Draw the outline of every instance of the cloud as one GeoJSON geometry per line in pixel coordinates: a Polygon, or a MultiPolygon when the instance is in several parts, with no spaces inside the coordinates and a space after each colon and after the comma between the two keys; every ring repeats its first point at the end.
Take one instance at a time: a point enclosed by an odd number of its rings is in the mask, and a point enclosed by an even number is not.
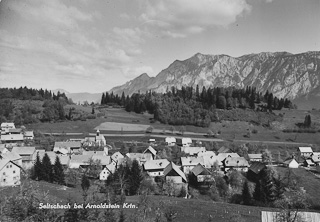
{"type": "Polygon", "coordinates": [[[142,66],[138,67],[126,67],[121,70],[125,77],[129,79],[135,78],[136,77],[144,73],[146,73],[150,76],[153,76],[154,74],[154,70],[149,66],[142,66]]]}
{"type": "Polygon", "coordinates": [[[165,28],[168,33],[177,33],[171,37],[184,37],[184,35],[199,33],[215,26],[226,27],[235,22],[237,18],[251,11],[251,6],[247,4],[246,0],[200,0],[196,1],[188,0],[163,0],[151,1],[143,0],[147,9],[145,11],[140,17],[143,23],[150,26],[155,26],[161,29],[165,28]],[[180,36],[176,35],[180,33],[180,36]]]}

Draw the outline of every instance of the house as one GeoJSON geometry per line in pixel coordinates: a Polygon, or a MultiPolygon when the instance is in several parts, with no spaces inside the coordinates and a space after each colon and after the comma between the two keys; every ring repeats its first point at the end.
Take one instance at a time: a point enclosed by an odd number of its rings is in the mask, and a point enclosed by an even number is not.
{"type": "Polygon", "coordinates": [[[0,144],[0,155],[4,153],[5,153],[10,151],[6,148],[5,144],[0,144]]]}
{"type": "Polygon", "coordinates": [[[320,165],[320,155],[314,155],[314,153],[311,157],[311,159],[315,165],[320,165]]]}
{"type": "Polygon", "coordinates": [[[252,163],[248,170],[247,174],[247,178],[252,181],[258,181],[260,177],[262,171],[267,168],[267,164],[262,162],[252,162],[252,163]]]}
{"type": "Polygon", "coordinates": [[[90,159],[93,157],[90,155],[72,155],[70,159],[69,168],[75,168],[77,169],[81,167],[81,168],[85,168],[89,166],[90,159]]]}
{"type": "Polygon", "coordinates": [[[2,143],[7,143],[7,144],[9,143],[15,145],[18,143],[23,143],[24,141],[24,139],[23,134],[12,134],[8,133],[6,134],[1,134],[0,141],[1,139],[2,143]]]}
{"type": "Polygon", "coordinates": [[[77,141],[65,141],[63,142],[55,142],[53,151],[57,153],[60,153],[65,155],[68,154],[75,153],[79,153],[80,151],[81,146],[81,142],[77,141]]]}
{"type": "Polygon", "coordinates": [[[310,157],[313,153],[313,151],[311,147],[299,147],[298,150],[299,155],[306,158],[310,157]]]}
{"type": "Polygon", "coordinates": [[[204,165],[204,161],[203,157],[181,157],[181,160],[183,171],[186,175],[187,174],[197,165],[200,163],[202,165],[204,165]]]}
{"type": "Polygon", "coordinates": [[[164,175],[167,182],[171,182],[177,184],[183,183],[187,183],[187,180],[185,175],[179,168],[179,167],[172,162],[171,162],[165,167],[164,171],[164,175]]]}
{"type": "Polygon", "coordinates": [[[191,177],[194,177],[198,183],[214,182],[215,181],[214,177],[209,170],[207,170],[204,166],[199,163],[198,165],[194,167],[191,171],[191,177]]]}
{"type": "Polygon", "coordinates": [[[101,172],[99,176],[99,179],[102,180],[107,180],[107,179],[109,176],[110,175],[114,173],[116,169],[116,164],[113,162],[111,163],[105,167],[104,168],[101,172]]]}
{"type": "Polygon", "coordinates": [[[172,146],[176,145],[176,138],[172,137],[167,137],[166,136],[165,141],[168,146],[172,146]]]}
{"type": "Polygon", "coordinates": [[[190,138],[182,138],[182,146],[186,147],[187,146],[191,146],[192,144],[192,139],[190,138]]]}
{"type": "Polygon", "coordinates": [[[155,144],[156,142],[156,140],[152,138],[151,137],[148,141],[149,144],[155,144]]]}
{"type": "Polygon", "coordinates": [[[297,168],[299,167],[299,163],[293,158],[289,158],[291,159],[287,159],[287,160],[283,162],[284,166],[288,167],[289,168],[297,168]]]}
{"type": "Polygon", "coordinates": [[[4,158],[0,158],[0,187],[11,186],[21,185],[20,176],[21,170],[20,166],[19,166],[12,161],[8,159],[4,158]]]}
{"type": "Polygon", "coordinates": [[[233,169],[239,171],[247,172],[248,170],[249,164],[247,160],[243,157],[227,157],[222,161],[224,169],[225,173],[226,172],[233,169]]]}
{"type": "Polygon", "coordinates": [[[206,150],[206,148],[204,147],[194,147],[186,146],[182,146],[181,148],[181,152],[183,152],[190,155],[190,156],[194,156],[198,154],[200,152],[205,152],[206,150]]]}
{"type": "Polygon", "coordinates": [[[155,159],[156,158],[156,154],[157,152],[153,147],[149,146],[143,153],[145,154],[146,153],[150,153],[152,155],[152,159],[155,159]]]}
{"type": "Polygon", "coordinates": [[[111,163],[111,158],[110,156],[106,156],[100,155],[94,154],[96,155],[92,155],[92,160],[95,161],[100,161],[101,166],[104,167],[105,167],[111,163]]]}
{"type": "Polygon", "coordinates": [[[59,157],[60,162],[63,167],[68,168],[69,166],[70,161],[70,157],[65,155],[54,153],[56,152],[51,151],[47,151],[47,152],[44,150],[38,150],[36,151],[39,156],[40,160],[42,160],[45,154],[47,154],[50,160],[51,164],[55,164],[56,158],[59,157]]]}
{"type": "Polygon", "coordinates": [[[83,150],[82,153],[82,155],[95,155],[102,156],[106,156],[108,155],[104,152],[106,151],[89,151],[83,150]]]}
{"type": "Polygon", "coordinates": [[[15,124],[13,123],[3,122],[5,123],[1,123],[1,134],[4,133],[8,132],[9,129],[15,129],[15,124]]]}
{"type": "Polygon", "coordinates": [[[241,157],[236,153],[218,153],[217,157],[223,159],[227,158],[228,157],[241,157]]]}
{"type": "Polygon", "coordinates": [[[33,140],[34,139],[34,135],[33,131],[25,131],[24,134],[24,139],[27,140],[33,140]]]}
{"type": "Polygon", "coordinates": [[[170,162],[166,159],[159,159],[155,160],[150,160],[146,161],[144,165],[143,166],[144,170],[148,173],[148,175],[152,177],[159,176],[163,176],[163,172],[165,168],[169,163],[170,162]]]}
{"type": "Polygon", "coordinates": [[[21,167],[22,167],[22,157],[20,155],[13,151],[10,152],[9,150],[8,152],[0,153],[0,158],[8,159],[9,160],[21,167]]]}
{"type": "Polygon", "coordinates": [[[202,157],[204,162],[203,165],[205,168],[210,169],[216,164],[217,164],[217,166],[221,168],[222,166],[222,160],[224,159],[219,158],[215,155],[203,155],[205,156],[200,156],[202,157]]]}
{"type": "Polygon", "coordinates": [[[151,160],[153,160],[152,154],[150,153],[127,153],[126,156],[126,158],[130,159],[131,161],[136,160],[137,160],[140,165],[143,165],[146,161],[151,160]]]}
{"type": "Polygon", "coordinates": [[[315,166],[315,163],[311,160],[313,159],[307,159],[303,162],[303,166],[308,167],[315,166]]]}
{"type": "Polygon", "coordinates": [[[36,158],[36,151],[35,147],[13,147],[11,152],[14,152],[18,154],[22,157],[22,168],[25,169],[30,169],[34,164],[34,162],[36,158]]]}
{"type": "Polygon", "coordinates": [[[262,154],[248,154],[249,160],[251,162],[262,162],[262,154]]]}
{"type": "Polygon", "coordinates": [[[113,161],[116,165],[116,167],[117,167],[122,164],[123,161],[124,163],[124,157],[120,152],[116,152],[112,155],[111,156],[112,163],[113,161]]]}

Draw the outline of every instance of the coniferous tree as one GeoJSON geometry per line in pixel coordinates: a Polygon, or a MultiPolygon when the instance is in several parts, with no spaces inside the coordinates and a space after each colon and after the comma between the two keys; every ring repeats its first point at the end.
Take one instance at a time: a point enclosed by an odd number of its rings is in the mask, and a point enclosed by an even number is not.
{"type": "Polygon", "coordinates": [[[53,181],[58,183],[59,184],[65,184],[65,177],[63,168],[61,164],[60,159],[57,155],[55,161],[53,168],[53,181]]]}
{"type": "Polygon", "coordinates": [[[85,195],[90,187],[90,182],[87,176],[85,175],[87,174],[83,174],[81,181],[81,187],[84,193],[85,195]]]}
{"type": "Polygon", "coordinates": [[[129,183],[130,183],[129,187],[129,191],[131,195],[136,195],[138,193],[142,180],[143,180],[142,171],[139,164],[137,160],[133,160],[130,171],[130,176],[129,183]]]}
{"type": "Polygon", "coordinates": [[[244,185],[243,183],[242,195],[242,199],[244,204],[246,205],[250,205],[252,201],[252,194],[251,194],[249,185],[248,180],[245,180],[244,185]]]}
{"type": "Polygon", "coordinates": [[[43,180],[44,180],[48,182],[52,182],[53,180],[53,171],[51,162],[49,157],[46,152],[42,160],[43,174],[43,180]]]}
{"type": "Polygon", "coordinates": [[[39,153],[37,153],[36,160],[33,168],[32,179],[37,180],[42,180],[43,178],[43,168],[42,163],[39,156],[39,153]]]}

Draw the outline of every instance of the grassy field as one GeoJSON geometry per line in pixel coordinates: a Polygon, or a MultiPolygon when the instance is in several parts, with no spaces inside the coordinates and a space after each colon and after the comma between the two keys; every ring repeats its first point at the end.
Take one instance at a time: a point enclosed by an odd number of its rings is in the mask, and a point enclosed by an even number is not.
{"type": "MultiPolygon", "coordinates": [[[[240,217],[243,221],[252,222],[260,221],[261,210],[267,210],[269,209],[240,205],[230,204],[217,202],[192,199],[187,199],[162,196],[148,196],[152,202],[159,203],[161,200],[167,208],[172,210],[178,214],[175,221],[180,222],[208,221],[211,214],[212,221],[220,222],[231,221],[237,221],[240,217]]],[[[40,181],[41,182],[31,181],[33,187],[41,193],[47,193],[50,197],[50,199],[55,202],[50,204],[60,203],[62,204],[70,202],[82,203],[83,201],[81,188],[69,188],[67,187],[40,181]]],[[[6,196],[15,195],[19,190],[19,186],[14,188],[4,188],[0,189],[0,194],[3,199],[6,196]]],[[[126,196],[126,202],[135,204],[137,206],[139,200],[139,196],[126,196]]],[[[134,214],[136,209],[126,209],[125,211],[128,219],[133,212],[134,214]]]]}

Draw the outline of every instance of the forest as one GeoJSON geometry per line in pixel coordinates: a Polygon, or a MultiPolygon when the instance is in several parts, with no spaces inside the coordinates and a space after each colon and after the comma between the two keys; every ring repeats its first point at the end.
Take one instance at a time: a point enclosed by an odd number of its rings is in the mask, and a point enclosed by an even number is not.
{"type": "MultiPolygon", "coordinates": [[[[143,93],[135,93],[130,96],[123,93],[121,96],[106,92],[102,94],[101,105],[115,105],[124,106],[126,111],[139,113],[148,112],[154,115],[154,119],[164,124],[181,125],[192,125],[206,127],[212,122],[223,120],[243,120],[250,121],[251,116],[255,116],[254,122],[258,122],[259,118],[261,118],[261,114],[272,113],[272,110],[280,110],[283,108],[296,108],[289,99],[279,98],[268,92],[264,94],[249,86],[245,88],[240,89],[233,87],[222,88],[224,87],[207,88],[203,87],[200,91],[198,84],[195,89],[192,87],[183,87],[180,89],[173,87],[165,93],[158,93],[150,91],[143,93]],[[239,119],[233,118],[237,115],[239,119]]],[[[268,115],[272,118],[272,115],[268,115]]]]}
{"type": "Polygon", "coordinates": [[[12,121],[18,125],[27,124],[42,121],[64,120],[66,117],[63,106],[73,102],[63,93],[58,92],[55,94],[50,91],[41,89],[35,89],[24,87],[18,88],[0,88],[0,122],[12,121]]]}

